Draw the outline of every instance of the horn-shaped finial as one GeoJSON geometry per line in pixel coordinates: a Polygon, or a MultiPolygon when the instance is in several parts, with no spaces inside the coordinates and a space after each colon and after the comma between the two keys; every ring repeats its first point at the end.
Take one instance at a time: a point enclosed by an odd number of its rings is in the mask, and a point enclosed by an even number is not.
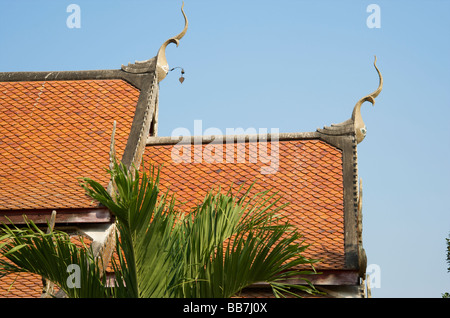
{"type": "Polygon", "coordinates": [[[383,86],[383,79],[381,74],[376,64],[377,59],[375,55],[374,65],[379,77],[379,85],[377,89],[372,93],[360,99],[356,104],[353,111],[352,115],[352,119],[354,123],[355,130],[357,143],[359,143],[365,138],[366,132],[366,127],[363,121],[361,114],[361,106],[364,102],[368,101],[374,105],[375,103],[375,99],[381,91],[383,86]]]}
{"type": "Polygon", "coordinates": [[[181,8],[181,10],[184,17],[185,23],[185,25],[183,31],[176,36],[169,39],[163,43],[158,52],[157,56],[156,73],[158,77],[158,81],[160,81],[164,79],[169,71],[169,68],[165,53],[165,50],[168,44],[173,43],[175,43],[178,48],[179,42],[179,40],[184,36],[187,31],[188,26],[188,22],[187,18],[183,9],[184,5],[184,1],[181,8]]]}

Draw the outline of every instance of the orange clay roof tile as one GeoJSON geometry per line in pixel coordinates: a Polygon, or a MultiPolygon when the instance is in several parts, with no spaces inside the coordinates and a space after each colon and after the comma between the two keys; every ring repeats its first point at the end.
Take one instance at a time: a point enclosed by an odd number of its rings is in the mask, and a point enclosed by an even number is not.
{"type": "MultiPolygon", "coordinates": [[[[175,163],[171,156],[172,145],[157,146],[147,146],[144,156],[144,163],[148,168],[149,162],[158,165],[163,164],[160,177],[161,190],[165,192],[169,187],[180,203],[178,207],[187,210],[199,204],[209,190],[220,186],[225,190],[234,183],[233,190],[235,194],[240,185],[247,186],[256,181],[252,193],[272,189],[279,192],[282,203],[290,203],[284,210],[291,224],[295,225],[307,243],[311,244],[307,250],[305,256],[323,260],[316,268],[325,270],[342,269],[345,262],[344,244],[342,152],[341,151],[319,140],[294,140],[292,141],[280,141],[279,169],[273,174],[263,175],[259,172],[262,162],[233,164],[225,163],[175,163]],[[327,150],[326,158],[317,155],[318,149],[327,150]],[[296,160],[297,164],[293,163],[292,158],[310,158],[300,165],[301,160],[296,160]]],[[[43,282],[38,275],[22,274],[18,276],[9,275],[0,279],[0,297],[40,297],[43,282]],[[15,280],[14,287],[9,290],[9,285],[15,280]]]]}
{"type": "Polygon", "coordinates": [[[85,196],[78,182],[78,178],[89,177],[98,180],[106,185],[108,181],[108,177],[104,170],[108,166],[110,137],[114,119],[117,123],[116,141],[117,154],[120,158],[126,144],[139,94],[139,90],[122,80],[75,80],[73,81],[58,81],[4,82],[0,83],[0,162],[0,210],[79,208],[95,207],[95,203],[85,196]]]}
{"type": "MultiPolygon", "coordinates": [[[[97,204],[86,196],[77,181],[81,177],[90,177],[106,184],[109,180],[104,170],[108,164],[110,135],[113,121],[117,120],[116,145],[118,157],[122,154],[127,140],[139,95],[139,90],[122,80],[75,80],[71,81],[57,81],[7,82],[0,83],[0,162],[0,209],[9,210],[52,208],[80,208],[93,207],[97,204]]],[[[311,244],[305,256],[322,259],[319,269],[340,269],[345,268],[344,236],[343,168],[341,151],[323,141],[313,139],[281,140],[276,148],[271,142],[264,143],[252,142],[232,144],[233,154],[227,157],[225,145],[222,154],[204,145],[197,145],[205,156],[201,162],[178,163],[187,154],[183,152],[172,152],[174,145],[150,145],[146,147],[143,161],[147,165],[151,163],[163,165],[160,178],[161,189],[164,193],[168,187],[182,205],[178,207],[188,210],[199,204],[210,189],[220,187],[226,191],[231,186],[235,194],[241,186],[247,187],[255,181],[252,193],[273,189],[281,199],[279,203],[290,203],[284,209],[285,215],[304,237],[306,243],[311,244]],[[270,174],[261,174],[261,168],[270,166],[270,160],[273,155],[278,155],[279,162],[269,170],[270,174]],[[267,154],[256,153],[251,150],[267,147],[267,154]],[[228,158],[234,158],[234,163],[227,163],[228,158]],[[243,153],[238,153],[237,149],[243,149],[243,153]]],[[[40,278],[35,275],[20,275],[16,281],[14,290],[6,291],[11,279],[10,275],[0,279],[0,297],[39,297],[42,286],[40,278]]]]}
{"type": "MultiPolygon", "coordinates": [[[[226,145],[224,145],[222,161],[218,155],[215,162],[206,159],[197,163],[193,154],[199,152],[197,147],[202,147],[204,152],[206,145],[191,145],[191,163],[180,160],[181,153],[172,150],[175,145],[147,145],[143,160],[146,165],[150,163],[162,165],[160,179],[161,191],[165,192],[170,187],[169,193],[173,194],[180,203],[179,208],[188,210],[198,205],[210,189],[219,187],[227,191],[231,185],[234,193],[242,186],[247,187],[255,181],[252,193],[273,189],[281,198],[280,203],[290,203],[283,210],[291,223],[297,227],[307,243],[312,245],[307,249],[307,257],[323,259],[318,268],[329,269],[341,269],[345,267],[344,237],[344,219],[342,151],[322,141],[316,140],[280,140],[278,153],[279,163],[273,174],[261,174],[261,167],[270,165],[268,156],[261,157],[252,153],[250,146],[259,148],[259,144],[245,143],[245,147],[234,143],[234,156],[235,163],[226,163],[226,145]],[[237,163],[237,148],[245,149],[245,162],[237,163]]],[[[268,149],[277,149],[269,143],[268,149]]]]}

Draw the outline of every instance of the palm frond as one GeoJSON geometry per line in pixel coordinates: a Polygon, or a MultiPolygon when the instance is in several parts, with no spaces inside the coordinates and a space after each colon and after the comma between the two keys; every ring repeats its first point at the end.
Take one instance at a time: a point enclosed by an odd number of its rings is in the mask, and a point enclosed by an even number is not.
{"type": "MultiPolygon", "coordinates": [[[[266,192],[257,194],[250,199],[248,189],[240,199],[219,193],[214,195],[210,193],[203,202],[183,224],[185,237],[181,239],[185,244],[184,250],[185,277],[186,281],[180,285],[179,297],[230,297],[237,294],[244,288],[254,283],[261,282],[273,283],[273,291],[282,291],[282,286],[289,288],[280,281],[298,273],[297,266],[310,266],[314,261],[303,257],[301,253],[308,247],[298,240],[302,237],[287,223],[280,223],[279,207],[275,207],[277,200],[273,200],[274,196],[266,192]]],[[[316,290],[308,283],[305,289],[312,293],[316,290]]]]}
{"type": "Polygon", "coordinates": [[[70,297],[107,297],[108,293],[100,268],[94,259],[89,249],[81,248],[71,241],[68,234],[60,231],[54,231],[51,233],[46,233],[39,229],[31,220],[25,219],[26,226],[21,228],[14,226],[9,226],[3,225],[1,230],[3,242],[0,247],[0,253],[7,259],[0,259],[0,272],[4,274],[27,272],[39,275],[55,284],[61,289],[70,297]],[[70,279],[70,265],[76,265],[78,270],[76,278],[80,288],[74,286],[70,279]]]}
{"type": "Polygon", "coordinates": [[[114,167],[110,172],[116,191],[112,197],[95,180],[85,179],[84,187],[89,195],[108,207],[117,218],[117,227],[121,237],[117,241],[117,250],[120,255],[119,263],[115,264],[116,270],[118,286],[126,286],[126,291],[119,288],[115,291],[117,297],[169,297],[169,284],[175,280],[173,276],[178,272],[174,268],[172,256],[176,241],[176,235],[173,235],[177,218],[174,209],[174,203],[164,195],[159,198],[159,172],[152,168],[148,174],[145,170],[141,177],[137,168],[133,167],[129,170],[122,164],[115,162],[114,167]]]}

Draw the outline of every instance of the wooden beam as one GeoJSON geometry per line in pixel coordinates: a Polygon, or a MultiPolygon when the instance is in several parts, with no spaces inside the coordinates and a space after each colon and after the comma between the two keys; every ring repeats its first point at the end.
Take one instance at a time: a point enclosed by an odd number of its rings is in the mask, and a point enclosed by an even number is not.
{"type": "MultiPolygon", "coordinates": [[[[292,277],[282,282],[285,283],[298,285],[302,285],[306,284],[302,277],[308,280],[315,286],[325,285],[330,286],[352,286],[359,285],[359,275],[358,270],[326,270],[322,271],[318,270],[320,274],[308,275],[301,275],[292,277]]],[[[256,283],[251,285],[251,287],[266,287],[267,283],[256,283]]]]}
{"type": "MultiPolygon", "coordinates": [[[[60,224],[87,223],[107,223],[112,221],[112,215],[107,208],[99,207],[100,208],[76,209],[54,209],[57,213],[55,223],[60,224]]],[[[36,224],[46,224],[50,221],[53,210],[9,210],[7,211],[0,211],[0,223],[9,224],[11,222],[16,225],[25,224],[24,217],[25,216],[36,224]]]]}
{"type": "Polygon", "coordinates": [[[317,270],[321,274],[311,275],[305,275],[297,277],[292,278],[289,282],[296,283],[304,282],[300,279],[303,277],[307,279],[314,285],[338,285],[342,286],[345,285],[349,286],[354,285],[359,285],[359,275],[358,270],[327,270],[323,271],[317,270]]]}

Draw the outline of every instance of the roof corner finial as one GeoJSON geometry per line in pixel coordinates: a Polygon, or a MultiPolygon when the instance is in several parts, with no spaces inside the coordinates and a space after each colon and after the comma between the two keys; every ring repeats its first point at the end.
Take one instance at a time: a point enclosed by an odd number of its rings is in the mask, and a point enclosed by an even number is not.
{"type": "Polygon", "coordinates": [[[169,71],[169,68],[165,53],[165,50],[168,44],[173,43],[175,43],[178,48],[179,42],[179,40],[184,36],[187,31],[188,26],[188,22],[187,18],[183,9],[184,5],[184,1],[182,4],[181,10],[184,17],[185,23],[185,25],[183,31],[176,36],[169,39],[163,43],[159,50],[157,54],[156,69],[156,73],[158,77],[158,82],[163,80],[166,76],[169,71]]]}
{"type": "Polygon", "coordinates": [[[383,86],[383,79],[381,74],[376,64],[377,59],[375,55],[374,65],[379,77],[379,85],[377,89],[372,93],[360,99],[356,104],[353,110],[352,116],[352,120],[353,120],[357,143],[359,143],[365,138],[367,130],[362,118],[361,113],[361,106],[364,102],[368,101],[374,105],[375,103],[375,99],[381,91],[383,86]]]}

